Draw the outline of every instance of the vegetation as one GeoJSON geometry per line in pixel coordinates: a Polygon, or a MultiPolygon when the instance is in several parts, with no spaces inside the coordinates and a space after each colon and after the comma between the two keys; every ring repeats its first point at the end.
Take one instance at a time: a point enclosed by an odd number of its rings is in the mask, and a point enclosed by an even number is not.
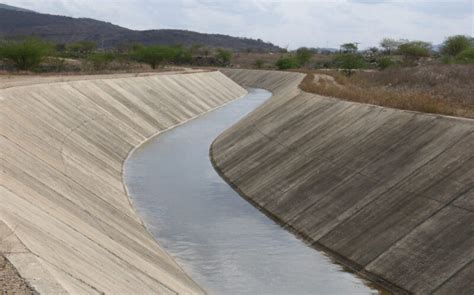
{"type": "Polygon", "coordinates": [[[334,58],[334,62],[337,67],[344,70],[349,75],[353,73],[353,70],[358,69],[362,69],[367,67],[367,65],[364,59],[360,54],[354,53],[343,53],[338,55],[334,58]]]}
{"type": "Polygon", "coordinates": [[[390,67],[392,67],[396,65],[396,63],[391,57],[386,56],[379,58],[377,61],[377,65],[379,69],[384,70],[390,67]]]}
{"type": "Polygon", "coordinates": [[[110,63],[116,59],[116,56],[112,53],[98,52],[90,54],[87,58],[87,60],[91,65],[94,70],[105,70],[110,63]]]}
{"type": "Polygon", "coordinates": [[[346,44],[342,44],[340,47],[342,53],[356,53],[358,49],[358,45],[355,43],[344,43],[346,44]]]}
{"type": "Polygon", "coordinates": [[[430,56],[431,52],[432,46],[430,43],[421,41],[410,41],[412,42],[407,42],[400,45],[398,50],[400,54],[410,59],[417,59],[430,56]]]}
{"type": "Polygon", "coordinates": [[[383,71],[357,72],[350,76],[344,75],[337,71],[319,71],[309,73],[300,86],[305,91],[358,102],[380,105],[388,107],[425,112],[474,118],[474,79],[474,67],[469,65],[439,65],[405,68],[400,67],[392,68],[383,71]],[[314,75],[330,75],[336,83],[330,83],[323,79],[318,83],[314,83],[314,75]]]}
{"type": "Polygon", "coordinates": [[[293,57],[290,56],[286,57],[280,57],[276,63],[277,68],[280,70],[284,70],[298,68],[300,65],[297,59],[293,57]]]}
{"type": "Polygon", "coordinates": [[[402,41],[389,38],[384,38],[380,43],[380,48],[381,46],[385,53],[385,54],[390,55],[398,50],[399,46],[405,42],[402,41]]]}
{"type": "Polygon", "coordinates": [[[217,49],[216,57],[219,62],[224,65],[229,65],[231,61],[232,57],[232,52],[227,50],[221,49],[217,49]]]}
{"type": "Polygon", "coordinates": [[[257,69],[259,69],[263,68],[264,62],[262,59],[258,59],[254,62],[256,63],[254,64],[257,69]]]}
{"type": "Polygon", "coordinates": [[[457,63],[470,64],[474,64],[474,46],[461,51],[459,54],[456,55],[455,60],[457,63]]]}
{"type": "Polygon", "coordinates": [[[163,62],[173,60],[177,58],[178,50],[172,47],[156,45],[154,46],[140,47],[134,51],[133,56],[137,61],[145,63],[149,65],[154,69],[163,64],[163,62]]]}
{"type": "Polygon", "coordinates": [[[441,52],[446,55],[451,56],[456,56],[462,52],[472,47],[474,47],[474,39],[467,37],[469,36],[459,35],[455,35],[457,36],[453,36],[449,37],[444,41],[441,52]]]}
{"type": "Polygon", "coordinates": [[[66,53],[68,57],[77,58],[84,58],[86,57],[95,51],[97,47],[96,43],[92,41],[80,41],[68,45],[67,47],[66,45],[66,53]]]}
{"type": "Polygon", "coordinates": [[[18,70],[31,70],[37,67],[43,60],[47,56],[53,52],[53,46],[49,43],[40,40],[35,38],[29,38],[19,42],[11,41],[0,44],[0,57],[9,61],[18,70]]]}
{"type": "Polygon", "coordinates": [[[312,57],[313,53],[310,49],[305,47],[300,47],[302,48],[297,49],[296,54],[296,58],[300,66],[304,67],[307,66],[312,57]]]}

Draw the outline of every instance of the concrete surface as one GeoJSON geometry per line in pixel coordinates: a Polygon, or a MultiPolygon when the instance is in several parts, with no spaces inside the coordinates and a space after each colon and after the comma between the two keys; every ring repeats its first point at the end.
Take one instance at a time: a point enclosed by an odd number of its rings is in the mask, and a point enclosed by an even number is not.
{"type": "Polygon", "coordinates": [[[269,101],[217,138],[210,149],[214,164],[223,177],[246,198],[283,225],[354,270],[396,293],[443,294],[474,294],[474,188],[474,120],[411,112],[349,102],[302,92],[297,87],[304,75],[295,73],[225,69],[221,71],[241,85],[269,89],[274,95],[269,101]]]}
{"type": "Polygon", "coordinates": [[[79,294],[109,293],[114,294],[195,294],[204,293],[159,246],[145,228],[129,202],[122,181],[122,165],[130,150],[152,135],[183,122],[246,94],[245,90],[219,72],[204,73],[149,75],[141,77],[112,77],[60,82],[52,81],[31,85],[22,81],[0,90],[0,251],[37,292],[48,294],[74,293],[79,294]]]}

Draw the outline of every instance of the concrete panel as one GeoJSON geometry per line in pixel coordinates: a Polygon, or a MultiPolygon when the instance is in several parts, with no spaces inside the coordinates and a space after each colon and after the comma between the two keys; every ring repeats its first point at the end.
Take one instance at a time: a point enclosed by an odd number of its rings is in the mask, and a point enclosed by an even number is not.
{"type": "Polygon", "coordinates": [[[336,259],[396,293],[413,292],[423,294],[435,291],[441,294],[457,294],[472,289],[472,256],[474,252],[472,215],[474,210],[474,120],[418,113],[338,100],[302,92],[298,87],[303,75],[297,73],[225,69],[223,73],[241,85],[265,88],[273,92],[273,97],[258,109],[219,136],[212,145],[211,152],[216,169],[246,198],[276,220],[318,248],[322,248],[336,259]]]}
{"type": "Polygon", "coordinates": [[[191,119],[246,94],[244,89],[219,72],[201,72],[203,73],[110,77],[80,78],[62,82],[46,79],[48,85],[32,78],[32,86],[23,80],[0,88],[0,204],[0,233],[9,232],[9,237],[0,240],[1,251],[33,287],[41,293],[55,293],[93,294],[100,293],[123,294],[200,294],[204,293],[154,240],[134,211],[122,183],[122,165],[131,150],[150,136],[191,119]]]}

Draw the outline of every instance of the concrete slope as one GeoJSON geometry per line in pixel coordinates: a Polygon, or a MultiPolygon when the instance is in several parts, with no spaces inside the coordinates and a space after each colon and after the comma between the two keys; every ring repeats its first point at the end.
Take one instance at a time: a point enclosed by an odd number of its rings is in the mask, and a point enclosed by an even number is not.
{"type": "Polygon", "coordinates": [[[304,76],[294,73],[241,70],[223,70],[224,73],[241,85],[266,88],[274,92],[274,97],[263,106],[218,137],[212,146],[211,152],[214,164],[223,177],[244,196],[283,225],[330,254],[339,261],[397,293],[412,292],[422,294],[474,294],[474,121],[465,119],[418,113],[344,101],[301,92],[296,87],[304,76]]]}
{"type": "Polygon", "coordinates": [[[0,90],[0,250],[36,290],[43,293],[169,294],[191,294],[203,292],[156,243],[132,208],[122,182],[122,165],[130,150],[152,135],[211,110],[245,94],[245,90],[219,72],[200,73],[102,79],[13,87],[0,90]]]}

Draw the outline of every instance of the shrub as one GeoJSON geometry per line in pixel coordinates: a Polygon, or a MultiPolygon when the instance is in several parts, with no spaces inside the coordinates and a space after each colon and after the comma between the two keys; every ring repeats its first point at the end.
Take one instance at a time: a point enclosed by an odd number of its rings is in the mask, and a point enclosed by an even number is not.
{"type": "Polygon", "coordinates": [[[353,69],[360,69],[368,67],[364,59],[360,54],[350,53],[342,53],[344,54],[339,54],[334,58],[334,62],[337,67],[347,71],[346,72],[351,75],[353,69]]]}
{"type": "Polygon", "coordinates": [[[91,41],[81,41],[73,43],[72,43],[66,46],[66,50],[67,54],[69,57],[78,58],[84,58],[86,57],[93,52],[97,48],[97,44],[95,42],[91,41]]]}
{"type": "Polygon", "coordinates": [[[297,49],[296,54],[296,58],[301,66],[306,66],[309,62],[311,59],[313,54],[311,50],[305,47],[300,47],[302,48],[297,49]]]}
{"type": "Polygon", "coordinates": [[[357,52],[358,48],[358,45],[355,43],[345,43],[340,46],[341,52],[346,53],[353,53],[357,52]]]}
{"type": "Polygon", "coordinates": [[[421,41],[412,41],[400,45],[399,48],[399,52],[407,58],[417,59],[422,57],[426,57],[430,56],[432,45],[429,43],[421,41]]]}
{"type": "Polygon", "coordinates": [[[191,63],[192,59],[192,53],[191,49],[188,49],[184,47],[181,45],[177,45],[172,47],[173,50],[174,48],[173,56],[174,54],[173,61],[176,64],[187,64],[191,63]]]}
{"type": "Polygon", "coordinates": [[[101,53],[93,53],[89,55],[87,59],[88,63],[90,63],[94,70],[103,70],[115,59],[115,55],[112,53],[99,52],[101,53]]]}
{"type": "Polygon", "coordinates": [[[257,59],[254,64],[254,65],[257,69],[261,69],[263,67],[264,63],[264,61],[260,59],[257,59]]]}
{"type": "Polygon", "coordinates": [[[43,41],[39,39],[33,38],[28,38],[23,41],[19,42],[7,42],[0,45],[0,57],[8,60],[19,70],[31,70],[37,67],[47,55],[52,54],[54,51],[52,45],[43,41]]]}
{"type": "Polygon", "coordinates": [[[392,58],[388,57],[382,57],[377,60],[377,65],[379,69],[383,70],[393,66],[396,64],[394,60],[392,58]]]}
{"type": "Polygon", "coordinates": [[[401,41],[389,38],[385,38],[380,42],[380,46],[384,49],[385,53],[389,55],[396,51],[403,42],[404,41],[401,41]]]}
{"type": "Polygon", "coordinates": [[[224,49],[217,49],[216,55],[215,56],[216,58],[221,64],[226,65],[230,64],[232,57],[232,52],[224,49]]]}
{"type": "Polygon", "coordinates": [[[155,69],[164,62],[167,61],[167,62],[171,61],[175,58],[176,54],[176,49],[171,48],[173,47],[156,45],[155,46],[139,47],[134,51],[133,56],[137,61],[145,63],[149,65],[154,69],[155,69]]]}
{"type": "Polygon", "coordinates": [[[298,60],[293,57],[281,57],[276,63],[276,65],[279,70],[284,70],[288,69],[297,68],[299,67],[299,63],[298,60]]]}
{"type": "Polygon", "coordinates": [[[447,38],[444,42],[441,51],[443,54],[451,56],[455,56],[459,54],[469,48],[473,46],[474,46],[473,41],[472,39],[466,36],[462,35],[455,35],[457,36],[452,36],[447,38]]]}
{"type": "Polygon", "coordinates": [[[470,64],[474,63],[474,47],[469,47],[471,48],[468,48],[459,53],[455,58],[455,62],[457,63],[470,64]]]}

